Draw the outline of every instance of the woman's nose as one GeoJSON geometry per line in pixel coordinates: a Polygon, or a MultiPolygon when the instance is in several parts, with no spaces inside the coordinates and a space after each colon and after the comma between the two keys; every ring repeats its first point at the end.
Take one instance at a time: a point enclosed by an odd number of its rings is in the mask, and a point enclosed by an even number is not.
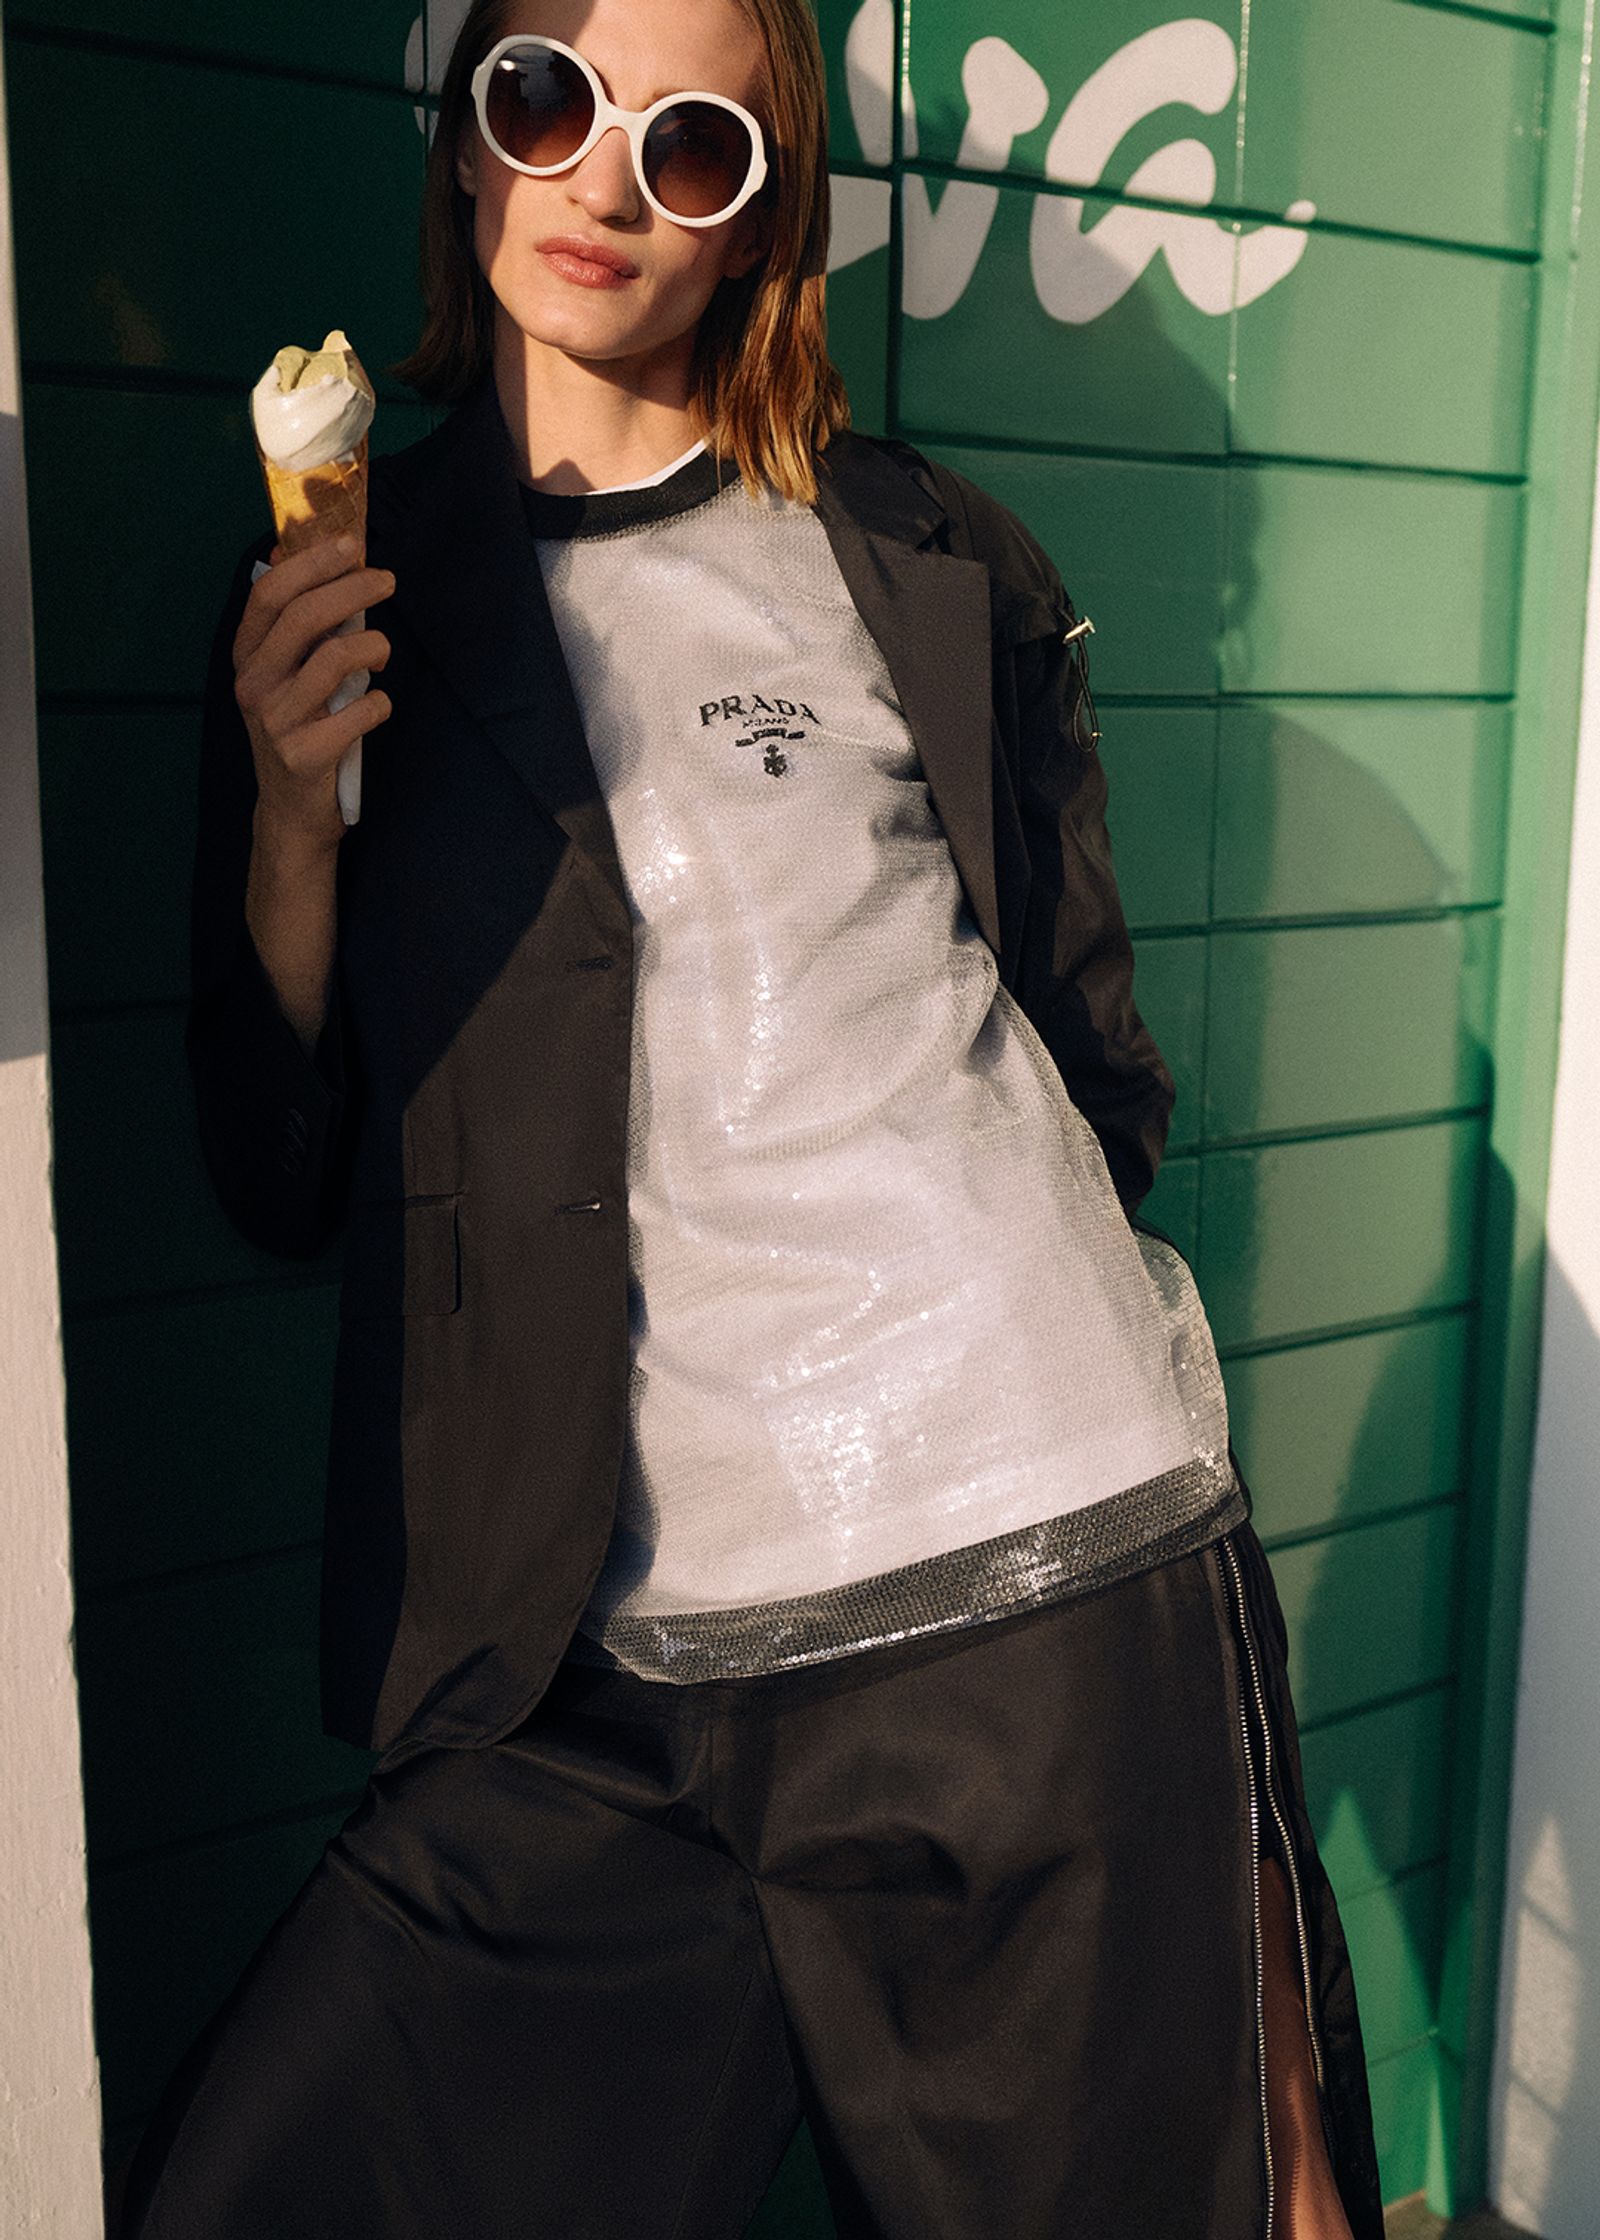
{"type": "Polygon", "coordinates": [[[620,125],[609,126],[569,176],[569,193],[591,216],[626,220],[638,217],[641,199],[628,136],[620,125]]]}

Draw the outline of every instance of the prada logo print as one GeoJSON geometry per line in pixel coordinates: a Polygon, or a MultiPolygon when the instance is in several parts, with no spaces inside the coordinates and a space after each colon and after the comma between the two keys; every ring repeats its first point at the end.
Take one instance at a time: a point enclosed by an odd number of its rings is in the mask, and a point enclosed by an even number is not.
{"type": "Polygon", "coordinates": [[[770,700],[756,692],[744,695],[729,695],[700,704],[701,726],[728,721],[745,728],[733,743],[740,748],[760,746],[763,750],[762,768],[770,775],[781,776],[789,770],[789,760],[781,746],[806,738],[804,728],[788,728],[790,723],[800,718],[813,725],[820,721],[808,704],[775,696],[770,700]]]}

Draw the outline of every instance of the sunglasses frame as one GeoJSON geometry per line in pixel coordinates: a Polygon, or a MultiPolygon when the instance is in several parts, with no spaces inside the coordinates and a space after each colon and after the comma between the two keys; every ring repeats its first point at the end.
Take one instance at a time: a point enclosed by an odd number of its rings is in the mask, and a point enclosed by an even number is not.
{"type": "Polygon", "coordinates": [[[573,47],[548,35],[520,34],[501,39],[480,61],[471,78],[471,93],[481,134],[496,157],[513,169],[534,177],[552,177],[579,164],[612,125],[620,125],[629,139],[635,176],[642,194],[653,209],[674,224],[696,229],[724,223],[738,212],[764,183],[768,170],[764,135],[758,119],[731,98],[713,92],[694,90],[663,95],[642,112],[625,109],[611,101],[593,65],[573,47]],[[552,50],[575,63],[590,86],[594,107],[593,124],[574,154],[553,165],[535,166],[516,160],[501,147],[488,124],[488,99],[491,77],[503,57],[531,47],[552,50]],[[708,216],[690,217],[669,210],[651,190],[644,173],[644,141],[653,122],[662,113],[692,99],[729,111],[744,124],[751,138],[751,166],[742,187],[727,207],[708,216]]]}

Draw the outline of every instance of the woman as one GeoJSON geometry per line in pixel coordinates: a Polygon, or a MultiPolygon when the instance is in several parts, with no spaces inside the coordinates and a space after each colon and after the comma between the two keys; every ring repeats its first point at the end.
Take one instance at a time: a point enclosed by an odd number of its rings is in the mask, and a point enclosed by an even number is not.
{"type": "Polygon", "coordinates": [[[1048,557],[1012,514],[907,446],[854,436],[822,335],[827,203],[821,60],[805,0],[478,0],[446,73],[425,195],[426,333],[404,376],[454,412],[423,444],[374,465],[369,569],[326,547],[235,579],[208,692],[190,1041],[205,1156],[245,1234],[294,1255],[346,1238],[324,1577],[323,1675],[329,1731],[383,1751],[364,1798],[175,2077],[134,2170],[129,2229],[151,2240],[342,2235],[737,2240],[805,2114],[842,2235],[1377,2240],[1382,2228],[1358,2020],[1342,1931],[1305,1812],[1278,1601],[1233,1461],[1213,1349],[1188,1268],[1134,1213],[1161,1156],[1172,1084],[1134,1005],[1078,625],[1048,557]],[[340,756],[378,726],[349,831],[334,788],[340,756]],[[386,678],[337,716],[325,703],[362,666],[386,678]],[[329,634],[383,600],[387,631],[329,634]]]}

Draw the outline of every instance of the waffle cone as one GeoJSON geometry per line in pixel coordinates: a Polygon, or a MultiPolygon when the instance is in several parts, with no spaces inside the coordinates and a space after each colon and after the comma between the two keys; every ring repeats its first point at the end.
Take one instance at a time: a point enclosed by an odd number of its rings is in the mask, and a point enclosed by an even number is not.
{"type": "Polygon", "coordinates": [[[357,538],[365,562],[369,438],[364,433],[354,453],[326,464],[297,473],[286,470],[257,450],[280,541],[286,556],[348,531],[357,538]]]}

